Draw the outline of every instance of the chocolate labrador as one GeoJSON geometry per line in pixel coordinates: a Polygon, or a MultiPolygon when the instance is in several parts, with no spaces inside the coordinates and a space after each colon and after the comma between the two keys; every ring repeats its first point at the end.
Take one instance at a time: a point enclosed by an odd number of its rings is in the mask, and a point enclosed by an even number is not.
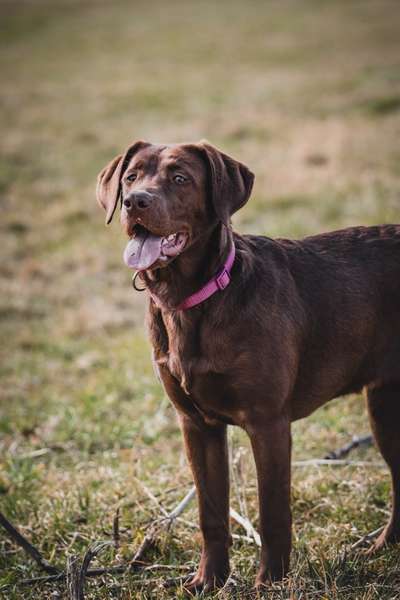
{"type": "Polygon", "coordinates": [[[139,140],[104,168],[98,177],[97,196],[109,224],[119,203],[122,225],[130,240],[125,252],[125,262],[137,271],[136,283],[147,288],[149,295],[147,322],[153,349],[153,361],[168,395],[176,409],[197,490],[203,546],[199,568],[188,588],[207,590],[224,582],[229,574],[229,484],[226,424],[241,426],[250,437],[257,470],[262,548],[256,585],[282,578],[288,571],[291,546],[290,477],[291,441],[290,422],[305,417],[328,400],[365,389],[372,428],[379,448],[392,473],[393,505],[390,521],[374,545],[374,550],[400,540],[400,225],[355,227],[294,241],[232,232],[230,217],[248,201],[255,177],[244,165],[206,143],[167,145],[153,145],[139,140]]]}

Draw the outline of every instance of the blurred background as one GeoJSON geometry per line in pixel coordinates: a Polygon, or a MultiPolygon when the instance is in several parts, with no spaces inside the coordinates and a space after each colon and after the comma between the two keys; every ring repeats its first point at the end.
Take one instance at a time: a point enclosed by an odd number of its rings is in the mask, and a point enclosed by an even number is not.
{"type": "MultiPolygon", "coordinates": [[[[191,478],[184,459],[174,412],[152,373],[149,348],[143,325],[144,295],[132,292],[130,273],[120,259],[125,242],[117,220],[107,229],[94,197],[96,175],[106,163],[138,137],[155,142],[195,141],[204,138],[249,166],[257,176],[252,200],[233,220],[240,232],[255,232],[277,237],[298,237],[347,226],[400,221],[400,6],[397,0],[179,1],[0,1],[0,129],[1,280],[0,315],[0,508],[55,563],[62,564],[70,553],[82,554],[92,540],[110,538],[115,511],[120,508],[121,547],[105,554],[105,564],[132,555],[149,522],[160,510],[143,488],[149,489],[166,509],[171,509],[190,488],[191,478]]],[[[320,598],[391,598],[398,583],[398,551],[389,551],[382,557],[339,563],[342,548],[382,524],[387,517],[390,484],[374,448],[355,452],[355,459],[371,464],[293,471],[295,544],[292,589],[307,589],[320,598]]],[[[294,459],[317,458],[369,429],[362,401],[356,396],[330,404],[294,427],[294,459]]],[[[8,598],[64,597],[63,586],[21,589],[17,582],[37,571],[0,530],[0,592],[8,598]]],[[[234,482],[231,504],[257,524],[255,477],[247,442],[241,431],[231,430],[234,482]]],[[[158,544],[154,561],[192,568],[198,557],[195,502],[180,524],[158,544]]],[[[180,593],[142,585],[132,578],[106,578],[96,589],[89,586],[88,598],[180,597],[180,593]]],[[[246,590],[255,571],[255,546],[235,540],[232,567],[246,590]]]]}

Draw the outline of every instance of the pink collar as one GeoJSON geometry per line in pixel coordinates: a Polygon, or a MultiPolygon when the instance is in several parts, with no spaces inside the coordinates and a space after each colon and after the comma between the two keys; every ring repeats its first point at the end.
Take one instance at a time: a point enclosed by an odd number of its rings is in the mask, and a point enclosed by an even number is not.
{"type": "MultiPolygon", "coordinates": [[[[210,280],[200,289],[191,295],[187,297],[177,306],[175,310],[187,310],[205,301],[215,293],[224,290],[229,284],[231,280],[231,271],[235,258],[235,246],[232,239],[231,245],[231,249],[224,264],[214,277],[210,280]]],[[[133,277],[132,282],[133,287],[138,291],[142,291],[146,288],[139,288],[136,284],[136,279],[140,275],[141,271],[137,271],[133,277]]],[[[150,292],[151,297],[157,306],[161,307],[160,303],[157,297],[150,292]]]]}
{"type": "Polygon", "coordinates": [[[218,291],[222,291],[229,285],[231,278],[230,274],[235,258],[235,246],[233,240],[232,242],[231,249],[224,264],[214,277],[207,282],[203,287],[191,295],[185,298],[178,306],[175,310],[187,310],[203,302],[218,291]]]}

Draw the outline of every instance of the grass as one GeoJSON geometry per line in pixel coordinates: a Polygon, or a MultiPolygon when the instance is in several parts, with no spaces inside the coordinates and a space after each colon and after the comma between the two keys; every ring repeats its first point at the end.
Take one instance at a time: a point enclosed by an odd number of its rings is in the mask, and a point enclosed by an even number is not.
{"type": "MultiPolygon", "coordinates": [[[[82,556],[91,541],[112,538],[112,523],[118,507],[121,515],[121,548],[106,551],[99,560],[107,565],[132,555],[159,508],[146,496],[145,485],[167,510],[175,506],[192,484],[173,410],[153,375],[143,323],[143,295],[134,294],[120,256],[125,242],[116,224],[106,230],[93,198],[96,174],[106,162],[134,139],[178,141],[206,138],[251,166],[257,177],[253,198],[234,220],[239,231],[296,237],[344,226],[398,221],[400,205],[400,63],[397,1],[295,0],[272,2],[116,2],[62,0],[0,4],[1,131],[0,198],[2,209],[1,230],[0,365],[0,508],[40,549],[48,559],[61,566],[71,554],[82,556]]],[[[387,470],[373,466],[293,469],[293,499],[295,546],[290,579],[270,590],[270,598],[388,599],[399,597],[399,550],[391,548],[375,557],[345,554],[350,544],[387,520],[390,488],[387,470]]],[[[337,399],[294,427],[294,459],[319,457],[369,429],[362,398],[337,399]]],[[[36,567],[0,532],[0,596],[8,599],[66,598],[63,585],[21,587],[20,580],[39,574],[36,567]]],[[[181,598],[183,591],[162,589],[163,574],[150,572],[136,577],[107,576],[87,583],[86,598],[181,598]]],[[[179,566],[194,567],[198,558],[199,532],[188,523],[197,521],[194,503],[171,533],[162,535],[153,560],[176,567],[166,575],[179,575],[179,566]]],[[[252,522],[257,523],[255,475],[248,443],[242,432],[231,430],[230,438],[239,484],[233,487],[232,506],[245,507],[252,522]]],[[[232,550],[232,567],[239,587],[229,597],[249,596],[255,571],[255,548],[236,540],[232,550]]],[[[354,458],[374,462],[381,459],[374,448],[355,451],[354,458]]],[[[244,533],[233,523],[234,533],[244,533]]]]}

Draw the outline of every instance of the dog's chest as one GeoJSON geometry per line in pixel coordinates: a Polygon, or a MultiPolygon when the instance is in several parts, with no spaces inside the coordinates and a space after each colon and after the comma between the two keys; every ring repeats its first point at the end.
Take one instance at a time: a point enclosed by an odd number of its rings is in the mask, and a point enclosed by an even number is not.
{"type": "Polygon", "coordinates": [[[213,372],[222,367],[215,351],[211,352],[206,352],[199,328],[186,326],[182,327],[180,322],[173,321],[172,323],[167,321],[166,336],[167,337],[165,346],[159,354],[158,360],[167,366],[169,371],[180,384],[185,393],[190,394],[193,390],[194,385],[198,386],[204,379],[209,379],[213,372]]]}
{"type": "Polygon", "coordinates": [[[194,401],[199,400],[202,409],[210,415],[217,410],[229,381],[228,369],[229,359],[223,349],[224,341],[219,335],[215,336],[211,342],[208,336],[204,336],[200,323],[189,323],[174,316],[167,315],[165,318],[153,320],[150,330],[151,339],[153,346],[155,367],[160,366],[166,367],[185,393],[194,401]]]}

